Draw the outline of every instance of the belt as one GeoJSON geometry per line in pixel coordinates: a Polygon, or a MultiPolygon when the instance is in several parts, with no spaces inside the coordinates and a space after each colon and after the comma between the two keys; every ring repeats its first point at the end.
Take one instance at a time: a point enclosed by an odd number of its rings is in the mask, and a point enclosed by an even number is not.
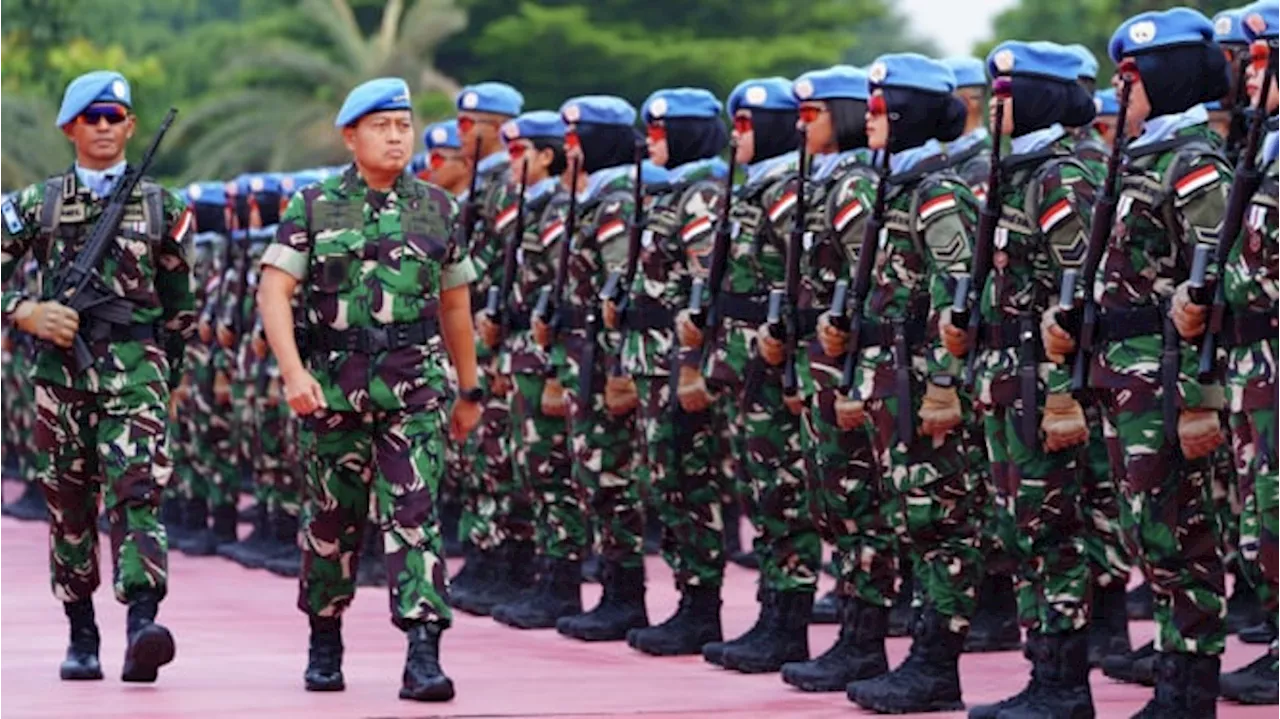
{"type": "Polygon", "coordinates": [[[528,312],[513,309],[508,312],[506,320],[510,330],[518,332],[523,331],[527,331],[531,329],[531,318],[528,312]]]}
{"type": "Polygon", "coordinates": [[[674,316],[671,309],[661,304],[649,301],[632,304],[626,311],[623,323],[626,329],[639,331],[652,330],[671,330],[674,326],[674,316]]]}
{"type": "Polygon", "coordinates": [[[87,322],[81,329],[88,341],[93,342],[103,341],[114,342],[146,341],[154,339],[158,333],[157,326],[150,324],[135,324],[125,325],[99,321],[87,322]]]}
{"type": "Polygon", "coordinates": [[[720,293],[717,299],[717,303],[723,316],[728,319],[755,324],[762,324],[767,320],[768,306],[768,294],[729,293],[720,293]]]}
{"type": "MultiPolygon", "coordinates": [[[[1022,343],[1022,319],[1009,319],[996,323],[986,323],[982,324],[983,347],[987,349],[1000,350],[1020,347],[1022,343]]],[[[1039,334],[1039,325],[1033,322],[1031,330],[1036,338],[1039,334]]]]}
{"type": "MultiPolygon", "coordinates": [[[[864,321],[859,329],[859,343],[861,348],[865,349],[886,347],[891,348],[895,342],[895,324],[891,322],[887,323],[871,321],[864,321]]],[[[905,336],[908,347],[913,348],[923,344],[925,337],[925,326],[923,322],[908,319],[904,321],[905,336]]]]}
{"type": "Polygon", "coordinates": [[[826,308],[802,308],[799,312],[799,333],[801,337],[805,337],[816,334],[817,325],[819,317],[826,311],[826,308]]]}
{"type": "Polygon", "coordinates": [[[1229,347],[1248,346],[1257,343],[1277,338],[1279,328],[1277,314],[1273,311],[1250,310],[1246,309],[1230,313],[1223,324],[1223,343],[1229,347]]]}
{"type": "Polygon", "coordinates": [[[585,329],[587,325],[586,320],[587,315],[585,311],[579,308],[569,306],[565,306],[558,309],[556,312],[555,318],[560,329],[571,329],[578,330],[585,329]]]}
{"type": "Polygon", "coordinates": [[[1151,306],[1131,309],[1109,310],[1104,311],[1098,320],[1098,342],[1114,342],[1142,336],[1162,335],[1164,327],[1164,316],[1160,307],[1151,306]]]}
{"type": "Polygon", "coordinates": [[[411,322],[338,330],[327,327],[316,327],[311,330],[312,350],[321,352],[340,351],[368,354],[398,350],[406,347],[423,345],[438,334],[438,321],[433,317],[411,322]]]}

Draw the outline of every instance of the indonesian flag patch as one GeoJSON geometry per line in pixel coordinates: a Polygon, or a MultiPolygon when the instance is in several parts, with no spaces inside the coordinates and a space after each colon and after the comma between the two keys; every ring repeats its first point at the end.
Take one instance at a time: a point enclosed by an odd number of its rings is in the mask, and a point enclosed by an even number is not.
{"type": "Polygon", "coordinates": [[[1038,223],[1042,233],[1047,234],[1057,225],[1071,214],[1071,206],[1067,198],[1063,198],[1051,206],[1039,216],[1038,223]]]}
{"type": "Polygon", "coordinates": [[[864,209],[860,201],[855,199],[838,211],[835,217],[833,225],[836,232],[841,232],[846,227],[855,219],[862,214],[864,209]]]}
{"type": "Polygon", "coordinates": [[[797,195],[795,191],[789,191],[770,207],[768,211],[768,215],[771,222],[777,222],[779,218],[797,204],[797,195]]]}
{"type": "Polygon", "coordinates": [[[174,225],[171,236],[174,240],[181,241],[192,228],[194,217],[192,211],[188,208],[183,211],[183,213],[174,225]]]}
{"type": "Polygon", "coordinates": [[[512,204],[497,215],[495,219],[495,231],[500,233],[506,230],[517,217],[517,205],[512,204]]]}
{"type": "Polygon", "coordinates": [[[550,245],[562,236],[565,231],[565,223],[561,220],[556,220],[542,231],[539,238],[540,243],[545,247],[550,245]]]}
{"type": "Polygon", "coordinates": [[[626,229],[625,223],[620,219],[615,219],[606,223],[597,230],[596,237],[597,243],[603,244],[623,233],[626,229]]]}
{"type": "Polygon", "coordinates": [[[686,244],[690,243],[708,232],[712,227],[712,219],[706,215],[687,223],[681,231],[681,240],[686,244]]]}
{"type": "Polygon", "coordinates": [[[1187,174],[1175,183],[1175,191],[1179,197],[1185,197],[1199,189],[1218,180],[1220,175],[1215,165],[1210,164],[1187,174]]]}
{"type": "Polygon", "coordinates": [[[957,204],[957,200],[954,193],[946,193],[930,200],[921,205],[919,209],[919,219],[922,223],[927,221],[933,216],[945,211],[955,208],[957,204]]]}

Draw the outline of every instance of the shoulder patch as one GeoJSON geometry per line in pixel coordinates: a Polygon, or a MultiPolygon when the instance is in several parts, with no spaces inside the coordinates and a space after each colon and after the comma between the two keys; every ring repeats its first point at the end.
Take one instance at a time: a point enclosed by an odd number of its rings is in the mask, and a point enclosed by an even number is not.
{"type": "Polygon", "coordinates": [[[703,215],[686,224],[681,231],[681,240],[686,244],[693,242],[710,231],[713,225],[712,218],[708,215],[703,215]]]}
{"type": "Polygon", "coordinates": [[[24,225],[18,212],[11,198],[5,198],[0,209],[6,227],[10,234],[18,234],[23,230],[24,225]]]}
{"type": "Polygon", "coordinates": [[[864,208],[860,200],[855,198],[840,209],[833,218],[833,226],[836,232],[842,232],[850,223],[864,212],[864,208]]]}
{"type": "Polygon", "coordinates": [[[517,204],[511,204],[497,215],[494,222],[494,228],[495,232],[500,233],[505,231],[517,217],[517,204]]]}
{"type": "Polygon", "coordinates": [[[564,220],[560,219],[556,219],[545,227],[540,234],[539,241],[543,247],[548,246],[564,235],[566,227],[564,220]]]}
{"type": "Polygon", "coordinates": [[[927,222],[930,218],[948,210],[955,208],[958,204],[958,200],[953,192],[947,192],[931,199],[920,205],[918,213],[918,218],[921,223],[927,222]]]}
{"type": "Polygon", "coordinates": [[[1042,233],[1047,235],[1056,226],[1070,216],[1072,208],[1068,198],[1064,197],[1042,212],[1038,220],[1038,224],[1042,233]]]}
{"type": "Polygon", "coordinates": [[[626,231],[626,224],[621,218],[616,218],[607,222],[600,226],[596,233],[596,240],[598,244],[603,244],[611,240],[626,231]]]}
{"type": "Polygon", "coordinates": [[[1220,176],[1217,166],[1212,163],[1187,173],[1174,183],[1175,191],[1180,198],[1184,198],[1197,190],[1218,180],[1220,176]]]}
{"type": "Polygon", "coordinates": [[[788,190],[784,195],[771,205],[767,213],[770,221],[776,223],[783,215],[797,204],[798,197],[796,191],[792,190],[788,190]]]}

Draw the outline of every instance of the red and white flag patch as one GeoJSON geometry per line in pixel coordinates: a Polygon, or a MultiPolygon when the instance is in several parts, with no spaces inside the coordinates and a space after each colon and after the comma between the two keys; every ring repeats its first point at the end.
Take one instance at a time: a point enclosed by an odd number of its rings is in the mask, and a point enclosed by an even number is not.
{"type": "Polygon", "coordinates": [[[596,237],[597,243],[603,244],[623,233],[626,229],[625,223],[620,219],[614,219],[604,224],[597,230],[596,237]]]}
{"type": "Polygon", "coordinates": [[[703,216],[692,221],[685,225],[681,232],[681,238],[684,243],[687,244],[702,236],[712,228],[712,219],[707,216],[703,216]]]}
{"type": "Polygon", "coordinates": [[[1038,220],[1041,232],[1047,234],[1058,224],[1070,216],[1072,210],[1071,205],[1067,198],[1063,198],[1049,207],[1046,211],[1042,213],[1038,220]]]}
{"type": "Polygon", "coordinates": [[[768,216],[770,221],[776,223],[778,219],[797,204],[797,195],[795,191],[790,191],[785,194],[768,209],[768,216]]]}
{"type": "Polygon", "coordinates": [[[1211,164],[1188,173],[1176,182],[1174,186],[1178,197],[1185,197],[1199,189],[1218,180],[1220,175],[1216,167],[1211,164]]]}
{"type": "Polygon", "coordinates": [[[919,209],[919,220],[926,223],[931,217],[956,207],[958,202],[954,193],[946,193],[930,200],[922,204],[919,209]]]}
{"type": "Polygon", "coordinates": [[[834,229],[838,232],[842,231],[855,219],[863,213],[864,209],[861,202],[856,198],[837,212],[833,223],[834,229]]]}
{"type": "Polygon", "coordinates": [[[171,236],[176,241],[181,242],[186,235],[192,230],[194,221],[194,214],[188,207],[174,224],[171,236]]]}
{"type": "Polygon", "coordinates": [[[539,238],[540,243],[545,247],[550,245],[562,236],[565,232],[565,223],[561,220],[556,220],[542,231],[539,238]]]}
{"type": "Polygon", "coordinates": [[[495,220],[495,231],[499,233],[504,232],[516,218],[518,209],[516,204],[512,204],[498,214],[495,220]]]}

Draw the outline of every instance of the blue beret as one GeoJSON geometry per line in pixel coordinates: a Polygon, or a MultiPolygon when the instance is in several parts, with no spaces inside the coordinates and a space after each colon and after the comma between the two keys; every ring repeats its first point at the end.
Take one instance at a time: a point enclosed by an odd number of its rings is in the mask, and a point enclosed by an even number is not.
{"type": "Polygon", "coordinates": [[[634,125],[637,114],[635,108],[622,98],[608,95],[587,95],[568,99],[560,108],[560,115],[567,124],[587,123],[609,125],[634,125]]]}
{"type": "Polygon", "coordinates": [[[1041,41],[1033,42],[1007,41],[995,46],[986,60],[992,76],[1026,76],[1075,83],[1080,76],[1081,58],[1069,48],[1050,42],[1041,41]]]}
{"type": "Polygon", "coordinates": [[[1097,58],[1089,48],[1082,44],[1078,43],[1066,46],[1066,49],[1074,53],[1079,59],[1079,67],[1077,73],[1077,78],[1085,78],[1096,81],[1099,68],[1099,64],[1097,58]]]}
{"type": "Polygon", "coordinates": [[[1112,61],[1118,63],[1126,56],[1145,53],[1167,47],[1211,43],[1214,38],[1214,25],[1200,12],[1184,7],[1179,7],[1161,12],[1150,11],[1138,14],[1122,23],[1110,39],[1108,51],[1112,61]]]}
{"type": "Polygon", "coordinates": [[[460,149],[462,145],[456,120],[453,119],[430,124],[424,129],[423,140],[425,147],[429,150],[440,148],[449,148],[460,149]]]}
{"type": "Polygon", "coordinates": [[[1213,112],[1219,112],[1223,111],[1222,104],[1220,100],[1215,100],[1208,102],[1204,103],[1204,107],[1206,111],[1213,112]]]}
{"type": "Polygon", "coordinates": [[[503,137],[508,141],[524,138],[563,138],[566,130],[565,124],[558,113],[544,110],[525,113],[503,124],[502,129],[503,137]]]}
{"type": "Polygon", "coordinates": [[[796,99],[800,101],[815,100],[844,99],[865,100],[869,98],[868,75],[864,70],[847,65],[837,65],[830,68],[808,72],[798,77],[792,86],[792,91],[796,99]]]}
{"type": "Polygon", "coordinates": [[[954,73],[943,63],[915,53],[881,55],[868,69],[868,80],[873,88],[882,87],[911,89],[942,94],[951,94],[957,88],[954,73]]]}
{"type": "Polygon", "coordinates": [[[337,116],[334,126],[341,128],[351,125],[364,116],[373,112],[397,110],[411,110],[410,93],[407,83],[402,78],[385,77],[367,81],[349,92],[337,116]]]}
{"type": "Polygon", "coordinates": [[[654,92],[646,99],[642,107],[642,115],[646,123],[658,120],[683,118],[698,119],[708,119],[720,116],[723,111],[722,103],[709,91],[701,88],[681,87],[661,89],[654,92]]]}
{"type": "Polygon", "coordinates": [[[987,86],[986,66],[982,61],[972,57],[962,56],[943,58],[942,63],[951,69],[955,77],[957,88],[975,86],[987,86]]]}
{"type": "Polygon", "coordinates": [[[795,110],[798,106],[792,91],[792,82],[783,77],[771,77],[745,80],[736,86],[727,99],[728,110],[730,114],[734,114],[740,109],[755,109],[780,111],[795,110]]]}
{"type": "Polygon", "coordinates": [[[56,126],[60,127],[72,121],[94,102],[110,102],[122,104],[131,108],[131,90],[128,82],[121,73],[110,71],[95,71],[81,75],[68,84],[56,119],[56,126]]]}
{"type": "Polygon", "coordinates": [[[1280,27],[1280,3],[1275,0],[1260,0],[1241,10],[1241,23],[1245,35],[1250,43],[1259,39],[1273,40],[1277,38],[1280,27]]]}
{"type": "Polygon", "coordinates": [[[247,173],[236,177],[237,195],[244,195],[265,192],[279,192],[281,188],[280,175],[276,173],[247,173]]]}
{"type": "Polygon", "coordinates": [[[1120,108],[1114,87],[1096,91],[1094,97],[1096,115],[1100,117],[1107,116],[1117,116],[1120,108]]]}
{"type": "Polygon", "coordinates": [[[509,85],[499,82],[484,82],[463,87],[456,99],[456,108],[460,111],[485,112],[515,117],[521,113],[524,99],[521,93],[509,85]]]}
{"type": "Polygon", "coordinates": [[[291,196],[292,194],[305,187],[320,181],[325,177],[320,170],[314,169],[309,169],[283,175],[280,179],[280,189],[283,194],[291,196]]]}
{"type": "Polygon", "coordinates": [[[203,204],[223,206],[226,202],[224,183],[220,182],[197,182],[186,186],[184,193],[190,204],[203,204]]]}
{"type": "Polygon", "coordinates": [[[416,153],[412,156],[407,170],[412,174],[416,175],[427,169],[428,165],[428,155],[424,152],[416,153]]]}
{"type": "Polygon", "coordinates": [[[1248,44],[1248,40],[1244,33],[1242,26],[1242,16],[1245,8],[1224,10],[1214,15],[1213,20],[1215,39],[1221,44],[1248,44]]]}

